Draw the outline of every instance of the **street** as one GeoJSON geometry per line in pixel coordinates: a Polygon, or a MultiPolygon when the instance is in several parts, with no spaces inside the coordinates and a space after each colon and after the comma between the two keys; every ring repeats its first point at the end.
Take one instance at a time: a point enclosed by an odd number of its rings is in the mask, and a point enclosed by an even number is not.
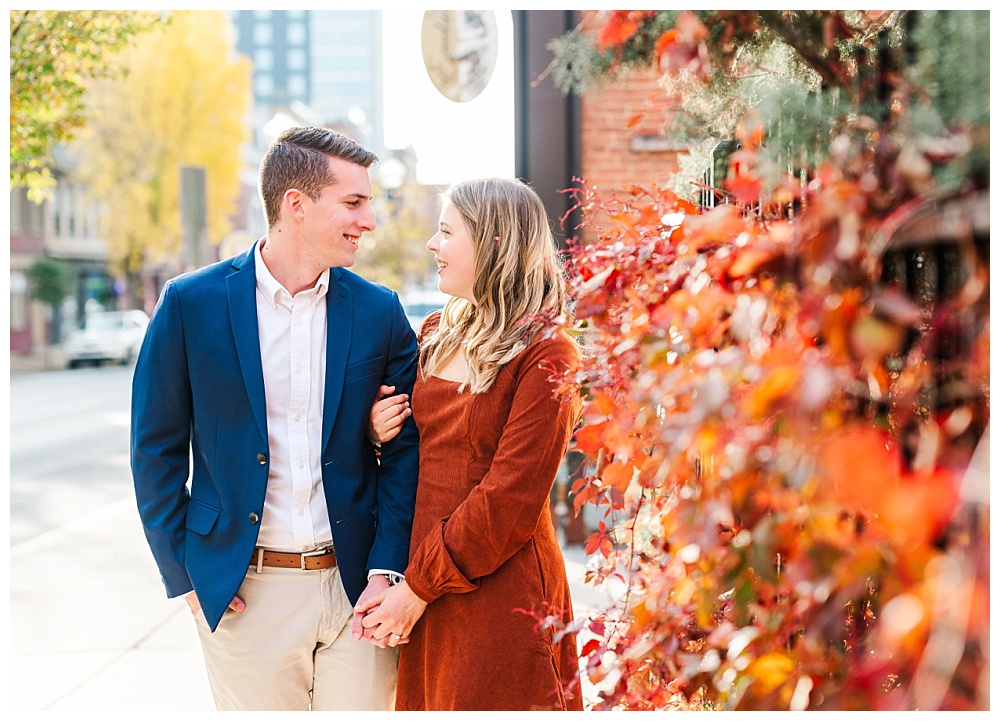
{"type": "Polygon", "coordinates": [[[14,552],[20,545],[77,523],[85,523],[88,517],[132,496],[128,456],[129,392],[132,368],[106,367],[15,376],[11,378],[10,498],[11,546],[14,552]]]}
{"type": "MultiPolygon", "coordinates": [[[[15,711],[77,714],[82,711],[212,711],[213,705],[195,629],[183,600],[166,598],[138,520],[128,461],[129,402],[132,367],[108,367],[11,375],[10,490],[10,708],[15,711]]],[[[586,556],[578,545],[564,551],[577,616],[608,605],[609,594],[582,584],[586,556]]]]}

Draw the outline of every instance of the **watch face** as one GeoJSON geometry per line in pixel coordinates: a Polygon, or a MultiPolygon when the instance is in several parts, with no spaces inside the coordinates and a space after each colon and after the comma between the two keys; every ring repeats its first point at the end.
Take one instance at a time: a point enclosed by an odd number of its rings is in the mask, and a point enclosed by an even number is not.
{"type": "Polygon", "coordinates": [[[431,10],[424,13],[421,32],[422,55],[427,73],[435,87],[447,98],[456,102],[465,102],[478,97],[490,80],[496,64],[498,49],[498,36],[496,19],[492,10],[431,10]]]}

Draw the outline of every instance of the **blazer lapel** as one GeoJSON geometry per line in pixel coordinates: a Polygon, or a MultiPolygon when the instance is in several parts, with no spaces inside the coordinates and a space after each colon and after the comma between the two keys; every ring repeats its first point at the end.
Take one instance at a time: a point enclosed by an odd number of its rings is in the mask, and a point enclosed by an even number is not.
{"type": "Polygon", "coordinates": [[[233,260],[233,266],[237,271],[226,278],[228,303],[233,334],[241,370],[251,407],[263,438],[267,439],[265,392],[261,358],[255,296],[256,290],[256,279],[254,257],[254,247],[233,260]]]}
{"type": "Polygon", "coordinates": [[[324,449],[329,441],[337,414],[342,394],[353,329],[353,302],[351,292],[340,280],[338,269],[331,269],[329,290],[327,294],[327,333],[325,382],[323,408],[322,443],[324,449]]]}

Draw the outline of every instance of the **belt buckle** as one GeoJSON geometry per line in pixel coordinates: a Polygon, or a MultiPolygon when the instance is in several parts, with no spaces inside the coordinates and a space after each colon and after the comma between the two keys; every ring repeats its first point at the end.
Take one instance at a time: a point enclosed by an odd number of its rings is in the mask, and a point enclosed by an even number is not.
{"type": "Polygon", "coordinates": [[[308,570],[306,567],[306,558],[321,557],[329,554],[333,552],[333,546],[331,545],[313,551],[300,554],[300,566],[301,570],[308,570]]]}

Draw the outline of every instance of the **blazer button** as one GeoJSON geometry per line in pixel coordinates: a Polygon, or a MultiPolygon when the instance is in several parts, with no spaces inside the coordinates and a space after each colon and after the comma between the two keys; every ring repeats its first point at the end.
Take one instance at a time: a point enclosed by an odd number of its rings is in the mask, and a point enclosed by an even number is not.
{"type": "Polygon", "coordinates": [[[249,520],[252,524],[256,525],[259,521],[259,516],[255,512],[251,512],[249,515],[249,520]]]}
{"type": "Polygon", "coordinates": [[[265,465],[267,461],[266,455],[262,453],[257,454],[257,459],[260,465],[265,465]]]}

